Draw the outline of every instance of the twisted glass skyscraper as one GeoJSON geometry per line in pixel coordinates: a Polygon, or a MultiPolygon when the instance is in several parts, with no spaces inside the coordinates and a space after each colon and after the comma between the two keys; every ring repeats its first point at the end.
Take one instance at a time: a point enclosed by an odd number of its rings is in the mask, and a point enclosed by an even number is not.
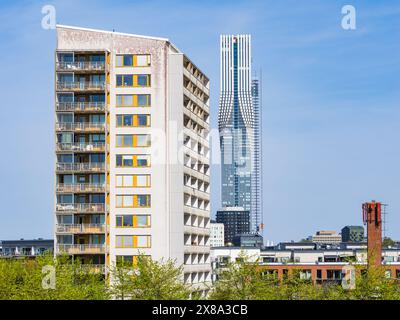
{"type": "Polygon", "coordinates": [[[261,226],[260,185],[260,152],[256,152],[256,148],[260,148],[259,119],[259,108],[254,109],[254,101],[258,105],[259,83],[252,80],[251,69],[251,35],[221,35],[220,42],[220,91],[219,126],[221,155],[222,207],[242,207],[250,212],[250,223],[252,232],[258,232],[261,226]]]}

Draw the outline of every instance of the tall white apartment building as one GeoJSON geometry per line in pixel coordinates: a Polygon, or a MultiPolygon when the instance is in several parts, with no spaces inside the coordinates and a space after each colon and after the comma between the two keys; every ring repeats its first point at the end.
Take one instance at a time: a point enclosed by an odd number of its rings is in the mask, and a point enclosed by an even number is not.
{"type": "Polygon", "coordinates": [[[57,31],[55,105],[56,103],[56,171],[55,242],[56,254],[65,253],[79,259],[84,263],[107,272],[107,267],[122,260],[134,264],[139,253],[149,256],[156,260],[169,258],[176,259],[177,265],[184,265],[184,281],[202,289],[202,283],[210,281],[211,275],[209,235],[210,216],[209,113],[209,80],[199,68],[171,43],[167,39],[58,25],[57,31]]]}
{"type": "Polygon", "coordinates": [[[224,230],[224,224],[222,223],[211,222],[210,225],[211,232],[210,235],[210,246],[213,247],[222,247],[225,245],[224,241],[225,237],[224,230]]]}

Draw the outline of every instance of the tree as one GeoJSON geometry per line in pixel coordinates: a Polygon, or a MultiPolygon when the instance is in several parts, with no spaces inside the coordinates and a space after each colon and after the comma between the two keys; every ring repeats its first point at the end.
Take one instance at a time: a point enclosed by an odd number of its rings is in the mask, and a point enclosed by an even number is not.
{"type": "Polygon", "coordinates": [[[371,267],[365,270],[357,266],[356,288],[349,293],[350,299],[365,300],[400,300],[400,285],[399,280],[387,276],[384,266],[378,267],[371,267]]]}
{"type": "Polygon", "coordinates": [[[80,265],[79,261],[72,262],[68,257],[59,257],[55,258],[51,255],[38,256],[35,260],[27,259],[0,259],[0,299],[13,300],[92,300],[100,300],[109,298],[102,275],[91,271],[90,269],[84,268],[80,265]],[[47,276],[49,276],[50,281],[55,283],[46,283],[47,276]]]}
{"type": "Polygon", "coordinates": [[[396,242],[389,237],[385,237],[382,242],[382,247],[394,247],[396,244],[396,242]]]}
{"type": "Polygon", "coordinates": [[[134,266],[123,263],[114,265],[111,269],[110,280],[110,293],[116,299],[151,300],[178,300],[189,299],[194,288],[191,288],[183,283],[183,266],[177,267],[175,261],[170,259],[158,261],[153,260],[149,257],[143,255],[139,255],[134,266]]]}
{"type": "Polygon", "coordinates": [[[213,300],[253,300],[264,299],[267,297],[273,297],[273,292],[278,283],[277,278],[273,275],[264,275],[259,268],[259,263],[258,259],[253,259],[242,252],[236,262],[228,262],[226,266],[219,272],[218,276],[219,278],[211,292],[209,298],[213,300]]]}

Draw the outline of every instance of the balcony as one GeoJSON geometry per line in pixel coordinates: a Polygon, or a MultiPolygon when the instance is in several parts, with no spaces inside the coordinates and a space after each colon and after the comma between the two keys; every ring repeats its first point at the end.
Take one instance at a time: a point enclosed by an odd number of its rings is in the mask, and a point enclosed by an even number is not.
{"type": "Polygon", "coordinates": [[[182,267],[184,267],[184,272],[210,272],[211,270],[211,264],[209,263],[204,263],[202,264],[186,264],[182,267]]]}
{"type": "Polygon", "coordinates": [[[105,130],[105,123],[82,122],[77,122],[75,123],[69,122],[57,122],[55,125],[55,130],[59,132],[60,131],[74,131],[78,133],[81,132],[104,132],[105,130]]]}
{"type": "Polygon", "coordinates": [[[106,108],[106,106],[104,102],[60,102],[56,103],[56,111],[63,112],[104,112],[106,108]]]}
{"type": "Polygon", "coordinates": [[[106,246],[103,244],[58,244],[60,245],[56,245],[56,253],[59,254],[104,254],[106,251],[106,246]]]}
{"type": "Polygon", "coordinates": [[[73,151],[82,152],[105,152],[106,148],[106,144],[103,142],[94,142],[92,143],[57,143],[56,146],[56,151],[59,152],[67,151],[69,152],[73,151]]]}
{"type": "Polygon", "coordinates": [[[189,253],[198,254],[206,254],[210,252],[210,246],[198,245],[185,245],[184,248],[184,253],[189,254],[189,253]]]}
{"type": "Polygon", "coordinates": [[[59,203],[57,204],[56,205],[56,212],[59,213],[104,213],[106,208],[104,203],[59,203]]]}
{"type": "Polygon", "coordinates": [[[106,86],[105,82],[94,82],[90,81],[80,82],[62,82],[58,81],[56,84],[56,90],[59,91],[104,91],[106,87],[106,86]]]}
{"type": "Polygon", "coordinates": [[[105,192],[106,186],[105,188],[105,184],[89,183],[74,183],[70,184],[58,183],[56,186],[56,192],[61,193],[101,193],[105,192]]]}
{"type": "Polygon", "coordinates": [[[80,62],[76,61],[78,62],[57,62],[56,65],[56,70],[59,71],[67,71],[71,72],[80,71],[104,71],[105,69],[105,62],[80,62]]]}
{"type": "Polygon", "coordinates": [[[187,234],[195,234],[199,235],[208,236],[210,235],[210,230],[209,228],[205,228],[193,226],[184,225],[184,233],[187,234]]]}
{"type": "Polygon", "coordinates": [[[91,172],[89,173],[104,172],[105,170],[105,163],[57,163],[56,166],[56,171],[59,173],[63,173],[82,172],[91,172]]]}
{"type": "Polygon", "coordinates": [[[56,225],[56,231],[57,233],[74,234],[94,234],[105,233],[106,229],[106,228],[105,224],[60,224],[56,225]]]}

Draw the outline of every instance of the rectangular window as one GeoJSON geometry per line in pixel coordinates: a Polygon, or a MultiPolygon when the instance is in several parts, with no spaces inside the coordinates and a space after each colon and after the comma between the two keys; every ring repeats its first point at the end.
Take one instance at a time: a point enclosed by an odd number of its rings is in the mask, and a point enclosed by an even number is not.
{"type": "Polygon", "coordinates": [[[139,167],[150,167],[150,155],[117,155],[116,158],[116,163],[117,167],[134,167],[132,168],[139,167]]]}
{"type": "Polygon", "coordinates": [[[117,87],[132,87],[133,85],[133,75],[117,75],[117,87]]]}
{"type": "Polygon", "coordinates": [[[151,144],[151,139],[150,135],[117,135],[117,139],[116,144],[117,147],[149,147],[151,144]]]}
{"type": "Polygon", "coordinates": [[[132,66],[133,64],[133,56],[131,55],[124,55],[123,58],[123,65],[126,66],[132,66]]]}
{"type": "Polygon", "coordinates": [[[150,187],[151,185],[150,179],[151,175],[116,175],[116,187],[150,187]]]}
{"type": "Polygon", "coordinates": [[[150,85],[150,75],[136,75],[136,86],[141,87],[146,87],[150,85]]]}
{"type": "Polygon", "coordinates": [[[135,58],[136,58],[135,65],[137,67],[145,67],[150,66],[150,55],[136,55],[135,58]]]}
{"type": "Polygon", "coordinates": [[[128,74],[124,75],[117,75],[116,77],[116,81],[117,87],[150,87],[150,81],[151,79],[149,74],[139,74],[131,75],[133,74],[127,75],[128,74]]]}
{"type": "Polygon", "coordinates": [[[151,205],[151,196],[149,195],[116,195],[116,207],[121,208],[149,208],[151,205]]]}
{"type": "Polygon", "coordinates": [[[125,54],[123,55],[117,55],[116,58],[116,66],[119,67],[146,67],[150,66],[150,55],[146,54],[125,54]]]}
{"type": "Polygon", "coordinates": [[[134,146],[137,147],[149,147],[151,143],[150,135],[136,135],[133,137],[137,139],[135,140],[134,138],[134,146]]]}
{"type": "Polygon", "coordinates": [[[117,127],[149,127],[150,125],[150,117],[152,116],[145,114],[137,114],[131,115],[126,114],[122,115],[117,115],[117,127]]]}
{"type": "Polygon", "coordinates": [[[125,236],[117,235],[116,238],[116,247],[119,248],[150,248],[151,246],[151,236],[147,235],[139,235],[125,236]]]}
{"type": "Polygon", "coordinates": [[[116,227],[121,228],[125,227],[138,228],[149,228],[151,225],[151,219],[150,215],[117,215],[116,218],[116,227]]]}
{"type": "Polygon", "coordinates": [[[122,67],[123,65],[123,55],[117,55],[116,58],[116,67],[122,67]]]}
{"type": "Polygon", "coordinates": [[[147,94],[131,94],[129,95],[117,95],[116,98],[116,106],[119,107],[149,107],[151,104],[151,95],[147,94]]]}

